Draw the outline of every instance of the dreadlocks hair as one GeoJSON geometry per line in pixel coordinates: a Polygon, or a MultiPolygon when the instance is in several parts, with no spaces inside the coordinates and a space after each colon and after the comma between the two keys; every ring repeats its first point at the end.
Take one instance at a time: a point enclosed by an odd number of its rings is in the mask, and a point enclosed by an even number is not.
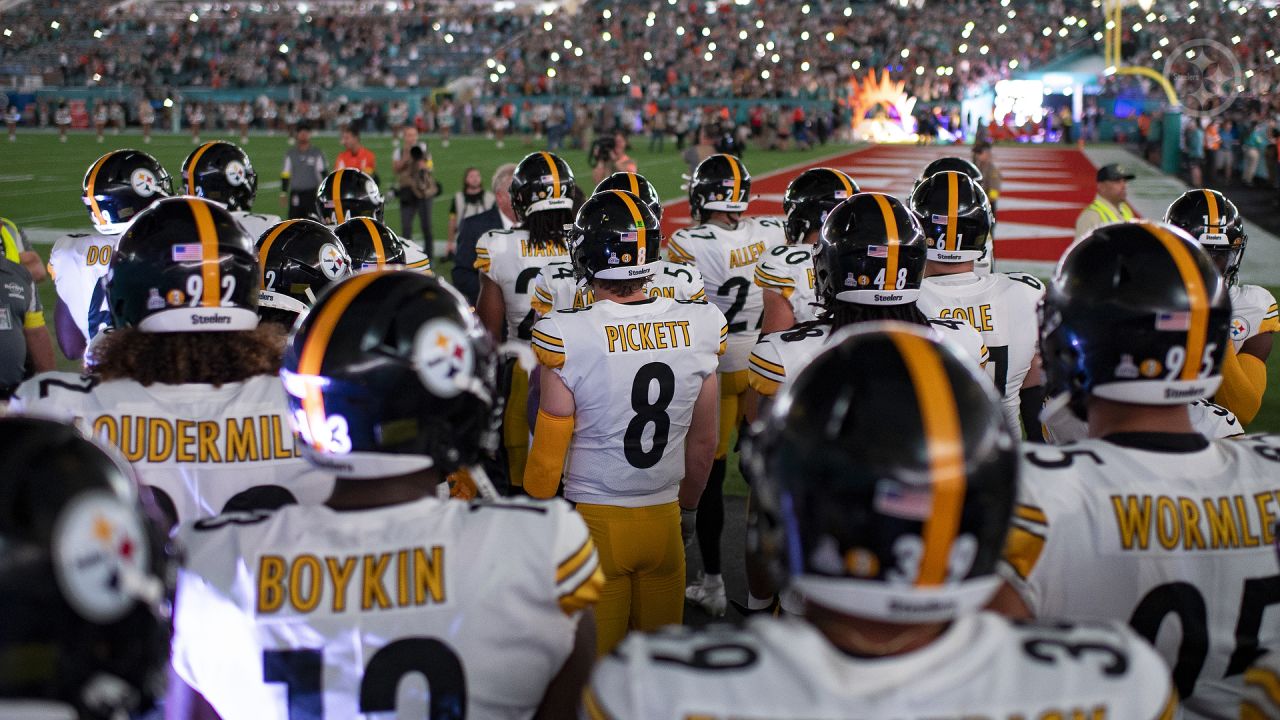
{"type": "Polygon", "coordinates": [[[230,332],[145,333],[135,328],[125,328],[113,331],[101,340],[93,372],[104,380],[131,379],[143,385],[198,383],[216,385],[238,382],[260,375],[278,373],[281,366],[287,330],[276,323],[262,323],[254,330],[230,332]]]}
{"type": "Polygon", "coordinates": [[[625,297],[641,291],[652,281],[651,275],[638,278],[621,280],[613,279],[593,278],[589,283],[597,290],[604,290],[610,293],[621,297],[625,297]]]}
{"type": "Polygon", "coordinates": [[[564,226],[573,224],[574,217],[572,209],[557,209],[553,210],[544,210],[527,215],[524,224],[529,233],[529,241],[531,246],[539,249],[554,245],[561,246],[568,254],[567,234],[564,226]]]}
{"type": "Polygon", "coordinates": [[[869,305],[836,301],[824,310],[821,319],[836,329],[857,323],[880,321],[897,321],[926,326],[929,326],[928,320],[915,303],[909,303],[897,305],[869,305]]]}

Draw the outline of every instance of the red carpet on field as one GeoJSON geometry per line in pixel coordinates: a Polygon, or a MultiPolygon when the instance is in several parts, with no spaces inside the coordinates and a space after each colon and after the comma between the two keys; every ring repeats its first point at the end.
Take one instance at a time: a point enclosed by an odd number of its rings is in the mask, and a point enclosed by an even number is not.
{"type": "MultiPolygon", "coordinates": [[[[996,147],[993,157],[1003,176],[1003,190],[997,205],[996,258],[1054,262],[1072,241],[1076,216],[1095,197],[1095,167],[1078,149],[1038,145],[996,147]]],[[[864,191],[885,192],[906,200],[920,171],[934,159],[950,155],[969,157],[969,147],[880,145],[815,162],[753,177],[751,214],[782,215],[781,198],[789,181],[806,168],[831,166],[849,173],[864,191]]],[[[664,212],[664,235],[689,224],[688,202],[683,200],[667,206],[664,212]]],[[[744,160],[749,170],[752,157],[750,151],[744,160]]]]}

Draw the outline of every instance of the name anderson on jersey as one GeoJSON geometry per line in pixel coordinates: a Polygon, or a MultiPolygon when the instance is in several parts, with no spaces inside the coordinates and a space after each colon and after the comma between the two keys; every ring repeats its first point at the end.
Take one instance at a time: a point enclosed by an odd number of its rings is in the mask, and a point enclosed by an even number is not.
{"type": "Polygon", "coordinates": [[[293,434],[285,429],[279,415],[264,415],[201,421],[127,415],[101,415],[91,421],[92,434],[119,448],[129,462],[161,463],[171,460],[184,463],[232,463],[290,459],[300,457],[293,434]]]}
{"type": "Polygon", "coordinates": [[[356,580],[361,611],[412,607],[445,603],[444,548],[438,545],[429,548],[415,547],[375,555],[371,554],[320,557],[304,553],[291,558],[271,554],[260,556],[258,564],[256,609],[259,615],[270,615],[288,609],[297,614],[308,614],[318,609],[323,599],[329,598],[326,609],[336,613],[347,612],[348,590],[356,580]],[[389,592],[384,580],[394,566],[393,593],[389,592]]]}

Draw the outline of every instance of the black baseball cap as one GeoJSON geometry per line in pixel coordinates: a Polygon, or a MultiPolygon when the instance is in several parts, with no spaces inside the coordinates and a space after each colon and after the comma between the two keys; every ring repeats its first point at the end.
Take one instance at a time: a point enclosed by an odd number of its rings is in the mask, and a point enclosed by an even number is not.
{"type": "Polygon", "coordinates": [[[1136,177],[1126,166],[1114,163],[1102,166],[1097,172],[1096,177],[1096,182],[1122,180],[1131,180],[1136,177]]]}

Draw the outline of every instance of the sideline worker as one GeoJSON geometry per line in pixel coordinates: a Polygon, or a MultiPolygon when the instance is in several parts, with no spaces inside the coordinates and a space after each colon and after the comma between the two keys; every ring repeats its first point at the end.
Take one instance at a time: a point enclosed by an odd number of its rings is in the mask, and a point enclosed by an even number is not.
{"type": "Polygon", "coordinates": [[[1127,182],[1137,177],[1126,167],[1118,164],[1108,164],[1099,169],[1096,176],[1097,186],[1097,194],[1091,203],[1083,209],[1076,222],[1074,238],[1078,241],[1100,226],[1136,219],[1136,215],[1127,201],[1127,182]]]}

